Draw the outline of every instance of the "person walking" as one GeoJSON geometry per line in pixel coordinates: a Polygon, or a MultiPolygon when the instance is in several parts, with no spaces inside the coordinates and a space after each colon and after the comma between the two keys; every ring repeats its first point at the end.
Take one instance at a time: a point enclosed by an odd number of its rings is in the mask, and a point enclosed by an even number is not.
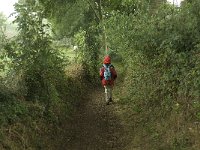
{"type": "Polygon", "coordinates": [[[111,101],[112,103],[113,101],[112,96],[112,92],[114,84],[114,80],[115,81],[117,77],[117,73],[114,67],[111,63],[111,57],[109,56],[105,56],[103,61],[103,65],[100,69],[100,74],[101,82],[103,86],[105,89],[105,96],[106,104],[109,105],[111,101]]]}

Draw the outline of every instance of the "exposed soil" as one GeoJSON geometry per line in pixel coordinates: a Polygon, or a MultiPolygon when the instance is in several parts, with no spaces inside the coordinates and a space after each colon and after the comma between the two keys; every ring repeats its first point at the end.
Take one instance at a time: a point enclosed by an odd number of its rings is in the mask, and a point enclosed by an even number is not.
{"type": "Polygon", "coordinates": [[[97,89],[93,89],[95,90],[85,97],[89,97],[82,101],[77,107],[77,111],[73,114],[71,122],[66,125],[64,131],[66,136],[61,140],[65,142],[57,147],[57,149],[68,150],[127,150],[127,146],[129,145],[130,140],[128,135],[130,134],[129,129],[123,124],[118,112],[120,107],[118,103],[114,102],[113,104],[107,105],[105,104],[104,95],[104,91],[101,87],[97,89]]]}

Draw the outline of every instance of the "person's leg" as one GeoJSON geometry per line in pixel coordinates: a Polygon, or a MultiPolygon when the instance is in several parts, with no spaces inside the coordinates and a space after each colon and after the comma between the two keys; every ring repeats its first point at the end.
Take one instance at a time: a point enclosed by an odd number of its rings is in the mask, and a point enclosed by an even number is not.
{"type": "Polygon", "coordinates": [[[109,91],[108,89],[108,94],[109,102],[112,102],[112,88],[113,90],[112,86],[110,86],[108,87],[109,91]]]}
{"type": "Polygon", "coordinates": [[[109,104],[109,90],[108,86],[104,86],[105,90],[105,99],[107,104],[109,104]]]}

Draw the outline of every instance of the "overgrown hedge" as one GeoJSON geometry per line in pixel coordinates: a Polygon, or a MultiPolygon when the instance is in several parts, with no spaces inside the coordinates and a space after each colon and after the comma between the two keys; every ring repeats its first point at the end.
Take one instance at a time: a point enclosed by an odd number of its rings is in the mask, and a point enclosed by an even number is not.
{"type": "Polygon", "coordinates": [[[140,114],[140,118],[138,118],[147,130],[146,130],[153,138],[149,138],[151,145],[151,149],[158,148],[173,148],[178,149],[192,147],[199,147],[199,143],[197,138],[198,130],[195,124],[198,124],[200,120],[200,70],[200,61],[199,57],[200,49],[199,45],[200,43],[200,25],[199,27],[200,19],[199,15],[200,4],[199,0],[195,0],[191,3],[185,4],[180,8],[165,4],[154,14],[144,13],[133,14],[128,16],[123,14],[116,13],[114,16],[109,18],[107,24],[109,39],[109,41],[124,59],[126,71],[124,96],[126,102],[132,104],[132,110],[140,114]],[[157,141],[164,142],[161,146],[155,145],[157,141]],[[171,132],[173,132],[169,138],[165,136],[171,132]],[[157,128],[160,124],[164,128],[157,128]],[[193,132],[189,131],[188,128],[192,128],[193,132]],[[171,129],[168,128],[170,125],[171,129]]]}
{"type": "MultiPolygon", "coordinates": [[[[17,13],[15,22],[18,24],[18,35],[12,39],[3,44],[6,56],[9,60],[10,65],[8,70],[0,85],[0,149],[26,149],[30,148],[37,149],[43,149],[48,147],[48,139],[56,139],[55,134],[59,132],[65,122],[72,112],[74,111],[75,107],[84,96],[85,89],[86,84],[84,79],[82,78],[84,75],[81,67],[79,65],[79,77],[78,79],[75,71],[72,77],[66,68],[69,63],[61,53],[57,50],[54,47],[50,33],[50,27],[48,23],[44,18],[42,7],[33,1],[29,1],[25,2],[20,2],[15,5],[17,13]]],[[[73,67],[78,68],[73,63],[73,67]]]]}

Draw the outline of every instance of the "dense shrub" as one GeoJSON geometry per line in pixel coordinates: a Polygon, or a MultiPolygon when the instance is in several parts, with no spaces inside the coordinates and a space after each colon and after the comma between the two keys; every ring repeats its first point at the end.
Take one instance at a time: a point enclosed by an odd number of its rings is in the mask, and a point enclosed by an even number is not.
{"type": "MultiPolygon", "coordinates": [[[[136,15],[126,15],[117,13],[108,19],[107,24],[109,36],[109,42],[117,49],[119,54],[121,54],[126,65],[124,68],[126,68],[125,85],[125,91],[126,102],[132,104],[133,110],[139,113],[143,124],[148,129],[157,124],[171,124],[172,119],[176,116],[181,116],[181,119],[176,119],[172,128],[172,130],[179,128],[180,133],[185,132],[185,136],[191,133],[187,132],[183,124],[189,121],[192,127],[194,122],[199,122],[199,103],[200,96],[199,92],[200,88],[199,79],[200,81],[199,70],[199,60],[198,56],[200,51],[199,46],[200,41],[199,38],[199,14],[196,10],[200,8],[200,3],[196,0],[179,8],[166,4],[159,8],[154,14],[144,13],[139,13],[136,15]],[[161,121],[163,119],[166,121],[161,121]]],[[[171,139],[175,138],[178,145],[170,143],[164,143],[172,148],[187,147],[188,145],[183,142],[177,133],[171,137],[171,139]]],[[[151,134],[157,132],[163,135],[162,131],[158,132],[158,128],[154,128],[152,132],[147,131],[151,134]]],[[[167,130],[166,128],[162,130],[167,130]]]]}

